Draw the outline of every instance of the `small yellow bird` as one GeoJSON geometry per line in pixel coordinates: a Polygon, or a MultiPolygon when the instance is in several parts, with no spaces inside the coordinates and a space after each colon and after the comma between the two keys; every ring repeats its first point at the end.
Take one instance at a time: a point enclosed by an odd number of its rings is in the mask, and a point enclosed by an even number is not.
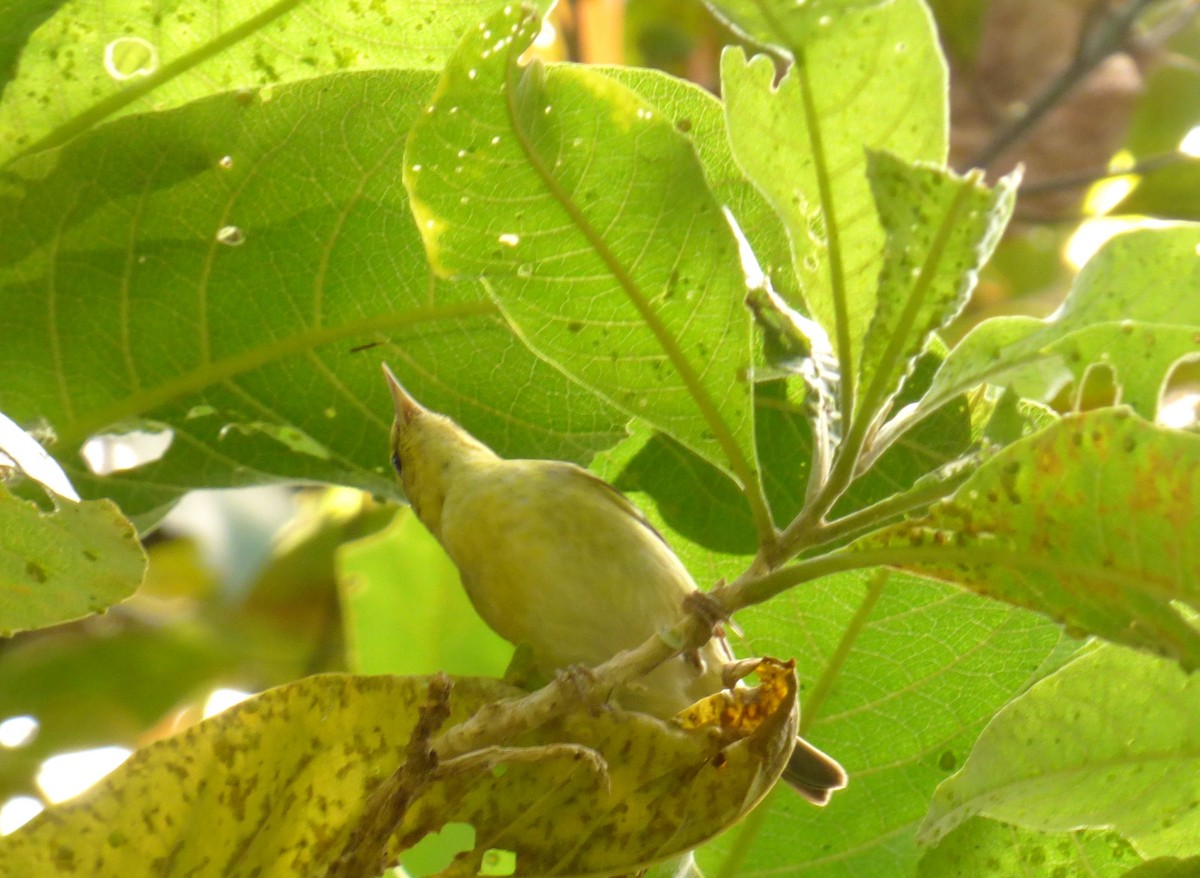
{"type": "MultiPolygon", "coordinates": [[[[447,417],[425,409],[407,393],[386,365],[382,366],[396,407],[391,437],[392,462],[414,512],[445,549],[457,568],[471,601],[485,622],[505,639],[529,649],[537,670],[547,673],[573,665],[598,665],[622,650],[634,648],[680,617],[683,599],[697,589],[691,575],[644,516],[621,492],[580,467],[561,461],[503,459],[447,417]]],[[[722,638],[714,638],[696,655],[677,657],[615,694],[622,707],[667,718],[723,687],[721,668],[734,657],[722,638]]],[[[848,778],[838,762],[800,738],[783,776],[814,804],[825,805],[833,791],[845,787],[848,778]]]]}

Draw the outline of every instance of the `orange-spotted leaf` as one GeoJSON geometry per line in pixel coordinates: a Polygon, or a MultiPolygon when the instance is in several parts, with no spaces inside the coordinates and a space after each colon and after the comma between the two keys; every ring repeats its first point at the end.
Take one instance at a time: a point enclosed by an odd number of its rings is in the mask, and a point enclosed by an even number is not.
{"type": "Polygon", "coordinates": [[[1200,558],[1195,537],[1200,531],[1200,435],[1158,427],[1119,407],[1070,416],[1008,447],[986,462],[956,493],[919,518],[902,522],[859,540],[852,549],[871,553],[876,562],[962,585],[971,591],[1044,613],[1065,624],[1069,633],[1094,635],[1176,659],[1186,670],[1200,668],[1200,632],[1171,605],[1175,601],[1200,610],[1200,558]]]}

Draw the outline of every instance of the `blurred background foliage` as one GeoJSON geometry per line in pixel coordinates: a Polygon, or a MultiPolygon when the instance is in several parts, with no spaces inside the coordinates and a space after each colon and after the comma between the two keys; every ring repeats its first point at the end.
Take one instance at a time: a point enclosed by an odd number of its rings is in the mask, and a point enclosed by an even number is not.
{"type": "MultiPolygon", "coordinates": [[[[40,802],[58,800],[86,784],[87,773],[77,767],[56,778],[52,756],[98,748],[133,748],[184,727],[246,693],[321,671],[501,673],[512,649],[483,627],[454,583],[455,573],[407,511],[347,488],[268,488],[192,494],[147,539],[149,574],[138,595],[104,615],[0,641],[0,804],[0,831],[9,831],[40,802]]],[[[983,318],[1012,312],[1044,316],[1057,307],[1075,271],[1107,236],[1136,224],[1200,218],[1200,29],[1195,2],[1105,3],[1092,0],[931,0],[951,72],[952,161],[960,170],[982,164],[993,178],[1023,163],[1026,176],[1015,222],[981,280],[973,301],[949,333],[951,342],[983,318]],[[1143,6],[1129,28],[1089,55],[1118,11],[1143,6]],[[1041,118],[1030,120],[1030,110],[1046,94],[1054,96],[1041,118]],[[1014,130],[1010,145],[996,148],[1014,130]]],[[[650,66],[715,89],[720,48],[738,41],[701,4],[676,0],[576,0],[559,4],[553,15],[554,39],[538,43],[546,59],[650,66]]],[[[1180,368],[1173,381],[1177,404],[1193,410],[1200,364],[1180,368]]],[[[1092,381],[1082,405],[1103,404],[1112,389],[1092,381]]],[[[653,476],[647,452],[626,478],[653,476]]],[[[21,43],[10,18],[0,49],[21,43]]],[[[379,460],[386,460],[386,436],[379,435],[379,460]]]]}

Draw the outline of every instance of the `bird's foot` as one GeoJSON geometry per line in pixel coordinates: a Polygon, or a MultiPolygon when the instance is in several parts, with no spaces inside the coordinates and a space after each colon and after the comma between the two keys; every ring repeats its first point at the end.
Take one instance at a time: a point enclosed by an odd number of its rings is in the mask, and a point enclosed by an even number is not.
{"type": "Polygon", "coordinates": [[[714,631],[714,635],[723,636],[722,624],[727,618],[723,605],[707,593],[696,590],[687,595],[683,601],[684,609],[697,617],[714,631]]]}
{"type": "MultiPolygon", "coordinates": [[[[726,616],[724,606],[710,594],[696,590],[687,595],[683,601],[684,609],[698,618],[711,630],[712,636],[718,643],[718,648],[730,661],[734,657],[726,639],[724,623],[733,624],[726,616]]],[[[705,671],[705,663],[699,651],[693,650],[683,654],[685,659],[701,674],[705,671]]]]}
{"type": "Polygon", "coordinates": [[[556,680],[563,691],[568,692],[585,707],[590,716],[596,716],[608,708],[607,699],[599,697],[592,689],[596,679],[590,667],[579,664],[574,664],[555,672],[556,680]]]}

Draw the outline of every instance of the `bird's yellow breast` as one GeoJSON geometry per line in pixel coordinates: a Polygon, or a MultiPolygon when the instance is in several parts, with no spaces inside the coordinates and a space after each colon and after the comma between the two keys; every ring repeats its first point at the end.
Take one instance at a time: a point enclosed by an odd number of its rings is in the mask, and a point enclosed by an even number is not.
{"type": "Polygon", "coordinates": [[[481,466],[468,477],[456,479],[447,494],[442,512],[442,542],[459,570],[473,603],[488,624],[510,641],[529,645],[542,664],[558,668],[572,663],[597,664],[622,649],[633,647],[679,616],[683,597],[696,588],[689,574],[659,537],[613,489],[573,465],[548,461],[497,460],[481,466]]]}

